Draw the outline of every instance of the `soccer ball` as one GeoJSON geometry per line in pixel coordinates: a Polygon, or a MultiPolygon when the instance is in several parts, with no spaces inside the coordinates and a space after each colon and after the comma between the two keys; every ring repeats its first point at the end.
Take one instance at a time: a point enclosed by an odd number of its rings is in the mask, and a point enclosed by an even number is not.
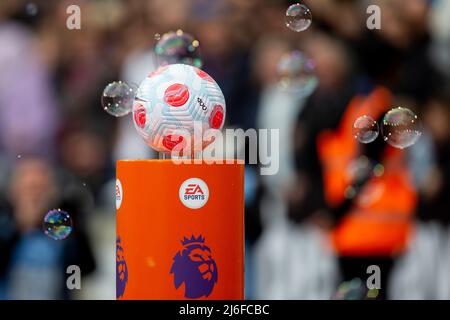
{"type": "Polygon", "coordinates": [[[181,64],[174,64],[160,67],[155,71],[151,72],[142,82],[137,90],[133,106],[133,120],[135,127],[147,144],[158,152],[169,153],[177,146],[178,150],[186,147],[193,151],[199,151],[214,140],[204,141],[203,136],[207,129],[222,129],[225,120],[226,108],[224,96],[217,83],[205,72],[193,66],[181,64]],[[202,136],[198,137],[200,131],[202,136]]]}

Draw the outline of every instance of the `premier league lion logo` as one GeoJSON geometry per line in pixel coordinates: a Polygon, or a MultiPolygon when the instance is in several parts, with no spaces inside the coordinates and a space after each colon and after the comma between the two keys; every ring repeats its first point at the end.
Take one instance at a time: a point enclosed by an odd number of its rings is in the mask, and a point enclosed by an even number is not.
{"type": "Polygon", "coordinates": [[[124,256],[124,251],[122,246],[120,237],[117,237],[116,242],[116,298],[119,298],[123,296],[127,282],[128,278],[128,271],[126,263],[124,256]]]}
{"type": "Polygon", "coordinates": [[[211,293],[218,278],[218,272],[216,264],[211,255],[211,249],[204,244],[205,240],[201,235],[197,238],[192,235],[190,239],[184,238],[181,242],[183,246],[174,257],[170,273],[174,275],[174,285],[177,290],[184,282],[185,286],[185,292],[184,296],[187,298],[193,298],[208,297],[211,293]]]}

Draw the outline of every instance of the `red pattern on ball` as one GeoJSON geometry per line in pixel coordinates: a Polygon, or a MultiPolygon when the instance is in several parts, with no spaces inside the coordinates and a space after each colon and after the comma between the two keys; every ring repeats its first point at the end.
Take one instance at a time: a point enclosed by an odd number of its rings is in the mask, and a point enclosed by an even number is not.
{"type": "Polygon", "coordinates": [[[209,118],[209,123],[212,129],[219,129],[222,125],[224,118],[224,110],[222,106],[220,105],[215,105],[213,109],[209,118]]]}
{"type": "Polygon", "coordinates": [[[208,74],[204,71],[200,69],[196,68],[196,70],[195,70],[198,76],[199,76],[203,79],[213,83],[215,82],[213,78],[208,74]]]}
{"type": "Polygon", "coordinates": [[[184,140],[183,136],[181,136],[169,134],[170,135],[168,135],[164,137],[162,142],[163,146],[169,150],[173,150],[174,147],[179,144],[183,142],[184,140]]]}
{"type": "Polygon", "coordinates": [[[133,112],[134,120],[137,126],[141,129],[142,129],[145,127],[146,121],[146,111],[144,105],[143,105],[139,103],[137,104],[135,104],[134,110],[133,112]]]}
{"type": "Polygon", "coordinates": [[[188,100],[190,95],[189,92],[188,88],[184,85],[183,84],[175,83],[168,87],[165,92],[164,97],[166,103],[173,107],[179,107],[185,104],[188,100]]]}

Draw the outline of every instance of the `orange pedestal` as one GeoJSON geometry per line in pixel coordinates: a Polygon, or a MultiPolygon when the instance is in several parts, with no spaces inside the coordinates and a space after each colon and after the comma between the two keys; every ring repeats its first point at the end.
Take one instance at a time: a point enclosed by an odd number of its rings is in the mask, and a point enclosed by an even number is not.
{"type": "Polygon", "coordinates": [[[145,160],[127,161],[117,161],[116,200],[117,213],[116,278],[118,299],[244,299],[244,271],[243,164],[176,164],[169,160],[145,160]]]}

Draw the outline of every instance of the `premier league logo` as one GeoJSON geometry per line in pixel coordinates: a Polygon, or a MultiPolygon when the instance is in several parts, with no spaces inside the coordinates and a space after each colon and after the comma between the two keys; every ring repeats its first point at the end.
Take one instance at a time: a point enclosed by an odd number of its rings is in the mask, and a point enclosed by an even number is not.
{"type": "Polygon", "coordinates": [[[117,237],[116,242],[116,298],[119,298],[123,296],[127,282],[128,278],[128,271],[126,263],[124,256],[124,251],[122,246],[120,237],[117,237]]]}
{"type": "Polygon", "coordinates": [[[183,246],[174,257],[170,273],[174,275],[174,285],[177,290],[184,282],[185,286],[185,291],[184,296],[187,298],[193,298],[208,297],[211,293],[218,278],[218,273],[216,264],[211,255],[211,249],[204,244],[205,240],[201,235],[197,238],[192,235],[190,239],[185,237],[181,242],[183,246]]]}

